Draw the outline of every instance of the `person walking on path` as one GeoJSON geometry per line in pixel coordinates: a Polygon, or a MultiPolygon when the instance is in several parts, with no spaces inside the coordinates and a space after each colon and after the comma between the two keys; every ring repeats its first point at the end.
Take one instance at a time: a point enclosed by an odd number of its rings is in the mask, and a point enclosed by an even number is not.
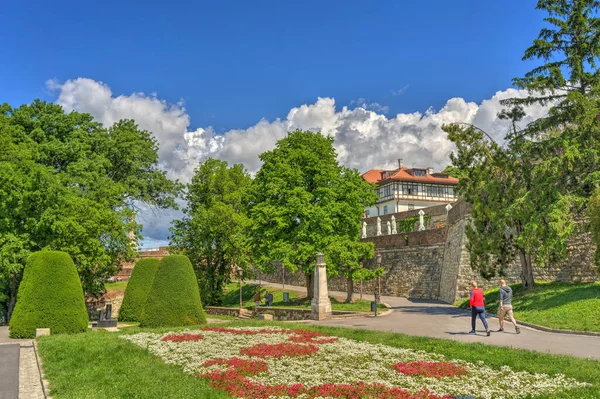
{"type": "Polygon", "coordinates": [[[512,307],[512,299],[513,293],[512,288],[506,285],[506,281],[504,279],[500,280],[499,299],[500,304],[498,312],[498,315],[500,327],[498,332],[504,332],[504,316],[506,315],[515,327],[516,334],[520,334],[520,329],[515,320],[512,307]]]}
{"type": "Polygon", "coordinates": [[[474,281],[471,282],[472,290],[470,296],[470,305],[472,312],[472,317],[471,321],[472,329],[468,334],[476,334],[475,327],[477,315],[480,318],[486,330],[486,335],[490,337],[490,333],[487,321],[485,316],[485,312],[484,295],[482,290],[477,287],[477,283],[474,281]]]}
{"type": "Polygon", "coordinates": [[[254,303],[255,301],[255,306],[260,306],[261,302],[261,297],[260,292],[257,291],[254,296],[253,299],[254,303]]]}

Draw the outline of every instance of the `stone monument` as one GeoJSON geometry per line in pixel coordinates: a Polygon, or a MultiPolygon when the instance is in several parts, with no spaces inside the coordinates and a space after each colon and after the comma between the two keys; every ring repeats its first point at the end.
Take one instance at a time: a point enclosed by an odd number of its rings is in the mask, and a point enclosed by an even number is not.
{"type": "Polygon", "coordinates": [[[314,287],[313,298],[311,304],[311,319],[316,320],[322,320],[331,317],[332,312],[331,303],[328,295],[328,291],[326,269],[326,265],[324,261],[324,255],[319,252],[316,256],[316,265],[314,273],[314,287]]]}

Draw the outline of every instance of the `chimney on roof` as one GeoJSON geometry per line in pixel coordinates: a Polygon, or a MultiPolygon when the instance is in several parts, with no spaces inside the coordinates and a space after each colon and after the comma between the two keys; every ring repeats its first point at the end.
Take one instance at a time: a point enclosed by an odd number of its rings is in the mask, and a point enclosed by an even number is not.
{"type": "Polygon", "coordinates": [[[401,159],[398,159],[398,163],[400,169],[401,168],[403,167],[403,161],[405,160],[401,159]]]}
{"type": "Polygon", "coordinates": [[[429,167],[427,169],[427,174],[433,174],[433,168],[429,167]]]}

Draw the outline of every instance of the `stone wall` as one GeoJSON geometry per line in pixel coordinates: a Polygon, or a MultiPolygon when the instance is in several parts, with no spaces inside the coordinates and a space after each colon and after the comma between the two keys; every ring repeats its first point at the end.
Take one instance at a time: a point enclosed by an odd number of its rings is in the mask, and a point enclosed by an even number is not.
{"type": "MultiPolygon", "coordinates": [[[[433,229],[440,224],[445,225],[447,218],[447,214],[446,205],[440,205],[422,209],[429,218],[423,221],[426,229],[433,229]]],[[[384,236],[387,236],[387,222],[390,221],[393,215],[397,221],[418,216],[419,209],[401,212],[378,216],[381,220],[381,229],[384,236]]],[[[362,221],[367,223],[367,237],[377,237],[377,216],[373,217],[365,218],[362,221]]],[[[413,230],[417,230],[419,222],[416,221],[413,230]]],[[[398,230],[398,234],[405,233],[398,230]]]]}
{"type": "MultiPolygon", "coordinates": [[[[497,277],[487,281],[471,268],[465,230],[470,221],[472,206],[462,200],[458,200],[448,212],[444,205],[423,209],[430,217],[429,230],[387,235],[386,221],[391,219],[392,214],[381,216],[383,236],[376,236],[376,217],[367,219],[367,238],[362,240],[374,243],[376,252],[380,252],[385,273],[381,278],[381,295],[402,296],[426,299],[437,299],[451,303],[468,295],[471,280],[475,280],[484,289],[497,286],[499,278],[504,278],[510,283],[520,283],[520,264],[518,258],[513,261],[508,269],[504,271],[504,277],[497,277]],[[436,224],[445,226],[435,229],[436,224]]],[[[569,241],[568,248],[570,255],[564,263],[542,267],[534,266],[534,276],[537,281],[588,282],[600,280],[594,261],[595,246],[589,233],[581,233],[569,241]]],[[[346,278],[334,277],[328,281],[329,291],[347,291],[346,278]]],[[[305,286],[305,277],[302,273],[290,274],[286,271],[285,284],[305,286]]],[[[282,273],[280,268],[274,274],[260,276],[266,281],[282,283],[282,273]]],[[[363,283],[363,293],[373,294],[376,285],[376,280],[363,283]]],[[[414,216],[418,210],[393,214],[397,220],[414,216]]],[[[366,268],[375,268],[374,259],[364,262],[366,268]]],[[[355,282],[353,292],[358,293],[360,289],[360,283],[355,282]]]]}

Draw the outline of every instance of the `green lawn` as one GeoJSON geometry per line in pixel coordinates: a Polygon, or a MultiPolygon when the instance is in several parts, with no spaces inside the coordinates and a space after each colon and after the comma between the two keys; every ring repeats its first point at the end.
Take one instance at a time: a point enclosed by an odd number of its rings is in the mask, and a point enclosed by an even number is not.
{"type": "Polygon", "coordinates": [[[128,281],[119,281],[121,282],[107,283],[106,282],[105,287],[107,291],[125,290],[127,285],[128,281]]]}
{"type": "MultiPolygon", "coordinates": [[[[539,283],[530,291],[523,290],[521,284],[511,285],[514,293],[513,302],[513,308],[517,321],[521,320],[543,326],[560,329],[595,332],[600,332],[600,282],[592,283],[563,283],[554,282],[550,283],[539,283]]],[[[499,305],[498,298],[498,287],[485,292],[487,312],[496,313],[499,305]]],[[[469,302],[467,298],[454,304],[463,308],[468,308],[469,302]]]]}
{"type": "MultiPolygon", "coordinates": [[[[50,394],[56,399],[66,398],[70,399],[147,398],[229,398],[229,396],[213,390],[207,383],[191,375],[183,373],[178,366],[166,364],[145,350],[118,337],[116,333],[101,331],[95,331],[76,335],[55,335],[39,340],[39,349],[46,377],[50,382],[50,394]]],[[[126,329],[139,331],[138,327],[126,329]]]]}
{"type": "MultiPolygon", "coordinates": [[[[290,295],[290,302],[283,302],[283,290],[279,288],[275,288],[253,284],[244,284],[242,286],[242,291],[243,307],[250,308],[254,306],[253,296],[256,292],[260,292],[261,298],[261,303],[265,305],[264,297],[267,291],[270,291],[274,296],[273,306],[278,307],[286,307],[311,308],[311,301],[303,295],[301,296],[296,292],[286,290],[290,295]]],[[[335,297],[330,297],[333,310],[364,312],[370,312],[370,301],[364,300],[355,300],[355,303],[347,304],[335,297]]],[[[223,307],[239,307],[239,283],[230,283],[225,288],[223,307]]],[[[379,304],[379,309],[386,309],[385,305],[379,304]]]]}
{"type": "MultiPolygon", "coordinates": [[[[178,329],[143,329],[132,327],[121,333],[111,333],[99,331],[75,335],[57,335],[39,338],[39,347],[45,374],[50,383],[50,393],[55,399],[72,398],[223,398],[229,397],[213,390],[200,380],[184,373],[178,366],[166,364],[134,344],[121,339],[118,335],[142,332],[164,332],[178,329]]],[[[517,371],[539,372],[553,375],[559,373],[594,385],[591,387],[569,391],[569,398],[596,399],[600,397],[600,362],[564,356],[559,356],[474,343],[461,343],[449,340],[435,339],[372,331],[332,327],[310,326],[299,323],[263,322],[253,320],[220,324],[218,326],[253,326],[276,325],[288,328],[311,329],[350,339],[443,354],[452,359],[462,359],[472,362],[482,361],[492,368],[499,368],[506,365],[517,371]]],[[[563,393],[535,397],[542,399],[557,399],[565,397],[563,393]]]]}

